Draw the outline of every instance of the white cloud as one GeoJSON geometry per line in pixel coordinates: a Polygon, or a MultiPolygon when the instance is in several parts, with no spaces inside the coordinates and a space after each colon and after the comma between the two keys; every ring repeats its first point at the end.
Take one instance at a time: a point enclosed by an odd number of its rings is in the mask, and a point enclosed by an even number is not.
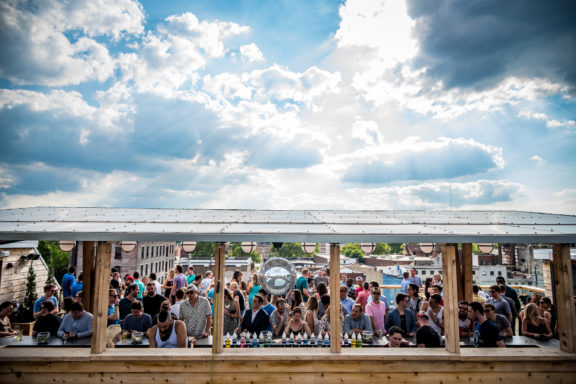
{"type": "Polygon", "coordinates": [[[96,113],[97,109],[87,104],[80,93],[76,91],[53,90],[47,94],[34,91],[0,89],[0,109],[12,109],[20,106],[24,106],[35,112],[48,112],[55,116],[60,116],[64,115],[74,117],[85,117],[89,119],[93,119],[96,113]]]}
{"type": "Polygon", "coordinates": [[[545,160],[544,159],[537,155],[533,155],[530,159],[536,163],[536,164],[541,165],[545,164],[545,160]]]}
{"type": "Polygon", "coordinates": [[[562,121],[552,118],[548,115],[544,113],[540,113],[525,111],[521,111],[518,113],[518,117],[529,119],[541,120],[546,121],[546,127],[554,129],[560,129],[567,133],[576,133],[576,121],[572,120],[562,120],[562,121]]]}
{"type": "Polygon", "coordinates": [[[239,48],[240,55],[243,61],[249,63],[255,62],[264,61],[264,56],[256,44],[252,43],[250,44],[244,45],[239,48]]]}

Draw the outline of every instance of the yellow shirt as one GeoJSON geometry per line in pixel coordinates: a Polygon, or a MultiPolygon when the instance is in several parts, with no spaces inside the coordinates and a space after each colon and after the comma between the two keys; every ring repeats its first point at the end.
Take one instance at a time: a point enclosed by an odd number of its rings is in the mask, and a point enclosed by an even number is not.
{"type": "Polygon", "coordinates": [[[482,297],[478,295],[474,294],[473,293],[472,301],[474,302],[485,303],[485,299],[482,297]]]}

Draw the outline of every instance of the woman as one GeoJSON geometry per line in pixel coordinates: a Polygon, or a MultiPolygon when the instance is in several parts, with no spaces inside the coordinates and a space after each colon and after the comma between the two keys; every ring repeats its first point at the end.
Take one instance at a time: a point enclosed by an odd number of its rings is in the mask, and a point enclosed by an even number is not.
{"type": "Polygon", "coordinates": [[[522,334],[525,336],[532,337],[537,339],[548,340],[553,336],[547,320],[539,316],[540,309],[535,303],[531,303],[526,306],[524,318],[522,324],[522,334]]]}
{"type": "Polygon", "coordinates": [[[435,286],[441,287],[443,286],[442,281],[441,275],[438,273],[433,274],[432,285],[437,285],[435,286]]]}
{"type": "Polygon", "coordinates": [[[326,310],[323,305],[321,300],[322,296],[328,294],[328,290],[325,283],[321,282],[316,286],[317,291],[316,293],[316,297],[318,301],[318,312],[317,316],[320,320],[324,314],[326,310]]]}
{"type": "Polygon", "coordinates": [[[242,275],[241,271],[236,270],[235,272],[234,270],[233,276],[230,283],[235,282],[239,285],[242,280],[242,275]]]}
{"type": "Polygon", "coordinates": [[[258,294],[258,293],[261,288],[259,280],[259,277],[257,273],[253,273],[252,278],[248,287],[249,289],[249,295],[248,302],[251,309],[252,307],[252,300],[254,296],[258,294]]]}
{"type": "Polygon", "coordinates": [[[540,301],[540,309],[544,318],[548,321],[550,328],[555,336],[557,335],[556,324],[557,326],[557,317],[555,308],[552,303],[550,297],[543,297],[540,301]]]}
{"type": "MultiPolygon", "coordinates": [[[[245,307],[248,300],[249,293],[248,289],[248,285],[246,281],[241,281],[240,284],[239,288],[241,292],[244,297],[245,307]]],[[[246,310],[246,307],[245,308],[246,310]]]]}
{"type": "Polygon", "coordinates": [[[168,277],[165,281],[161,288],[165,290],[164,293],[164,297],[168,298],[170,296],[173,284],[173,282],[175,275],[175,270],[170,268],[168,277]]]}
{"type": "Polygon", "coordinates": [[[0,337],[14,336],[18,333],[12,329],[11,324],[9,317],[12,312],[14,307],[13,303],[9,301],[4,301],[0,306],[0,337]]]}
{"type": "Polygon", "coordinates": [[[306,310],[305,304],[304,304],[301,291],[297,289],[296,289],[292,291],[291,296],[291,311],[293,312],[296,308],[300,308],[301,313],[306,310]]]}
{"type": "Polygon", "coordinates": [[[238,287],[238,282],[234,281],[230,283],[230,289],[232,293],[234,300],[237,301],[239,305],[240,315],[243,316],[245,311],[245,303],[244,296],[240,289],[238,287]]]}
{"type": "Polygon", "coordinates": [[[313,331],[316,336],[320,331],[320,326],[318,318],[318,300],[315,296],[311,296],[307,303],[305,315],[305,320],[309,327],[313,331]]]}
{"type": "Polygon", "coordinates": [[[284,332],[287,336],[300,334],[304,336],[305,333],[310,338],[311,332],[309,325],[302,319],[302,311],[300,307],[297,307],[293,309],[292,317],[289,321],[284,332]]]}
{"type": "Polygon", "coordinates": [[[225,288],[224,293],[224,319],[223,334],[226,335],[227,334],[232,335],[238,326],[238,322],[240,319],[240,309],[239,302],[232,297],[229,290],[225,288]]]}

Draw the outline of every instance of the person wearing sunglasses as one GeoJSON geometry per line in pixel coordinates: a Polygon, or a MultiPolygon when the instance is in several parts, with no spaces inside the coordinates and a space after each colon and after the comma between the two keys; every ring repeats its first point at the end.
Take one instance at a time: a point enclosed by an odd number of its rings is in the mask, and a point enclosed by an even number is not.
{"type": "Polygon", "coordinates": [[[108,311],[107,326],[115,324],[120,324],[119,305],[120,301],[116,290],[112,288],[113,289],[109,289],[109,296],[108,311]]]}

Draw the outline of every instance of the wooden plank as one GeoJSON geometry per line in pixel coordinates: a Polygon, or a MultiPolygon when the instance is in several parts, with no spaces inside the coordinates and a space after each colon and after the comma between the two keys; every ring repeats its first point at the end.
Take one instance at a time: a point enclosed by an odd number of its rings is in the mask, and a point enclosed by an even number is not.
{"type": "Polygon", "coordinates": [[[444,310],[443,317],[444,321],[445,339],[446,350],[451,353],[460,353],[459,333],[457,291],[456,270],[457,244],[446,244],[442,246],[442,261],[444,297],[444,310]]]}
{"type": "Polygon", "coordinates": [[[92,313],[95,312],[92,305],[93,295],[93,291],[92,287],[94,262],[95,258],[95,242],[83,241],[83,259],[82,263],[83,269],[82,268],[83,278],[83,303],[86,310],[92,313]]]}
{"type": "Polygon", "coordinates": [[[93,333],[91,343],[91,353],[96,354],[103,353],[106,349],[106,335],[108,311],[108,302],[109,280],[112,246],[110,243],[106,243],[98,242],[95,263],[95,279],[93,301],[93,307],[95,310],[93,314],[93,333]]]}
{"type": "Polygon", "coordinates": [[[556,297],[555,304],[557,308],[558,320],[558,331],[560,343],[560,349],[565,352],[576,353],[576,315],[573,296],[573,281],[572,268],[570,256],[570,246],[567,244],[553,245],[553,257],[554,279],[556,297]]]}
{"type": "Polygon", "coordinates": [[[329,279],[330,285],[330,293],[331,297],[330,304],[330,351],[333,353],[341,353],[341,343],[340,339],[341,325],[340,316],[341,306],[339,297],[340,277],[340,244],[332,243],[330,246],[330,275],[329,279]]]}
{"type": "Polygon", "coordinates": [[[456,248],[455,261],[456,282],[455,287],[457,294],[457,298],[458,302],[464,300],[463,272],[461,267],[461,263],[460,256],[458,252],[458,248],[456,248]]]}
{"type": "Polygon", "coordinates": [[[463,293],[463,299],[469,303],[472,301],[473,291],[472,289],[473,285],[473,260],[472,243],[467,243],[462,245],[462,271],[463,293]]]}
{"type": "Polygon", "coordinates": [[[221,243],[215,243],[215,281],[217,282],[215,285],[214,306],[214,318],[213,353],[222,353],[223,349],[223,345],[224,313],[223,315],[224,307],[225,272],[225,251],[226,243],[219,242],[221,243]]]}

